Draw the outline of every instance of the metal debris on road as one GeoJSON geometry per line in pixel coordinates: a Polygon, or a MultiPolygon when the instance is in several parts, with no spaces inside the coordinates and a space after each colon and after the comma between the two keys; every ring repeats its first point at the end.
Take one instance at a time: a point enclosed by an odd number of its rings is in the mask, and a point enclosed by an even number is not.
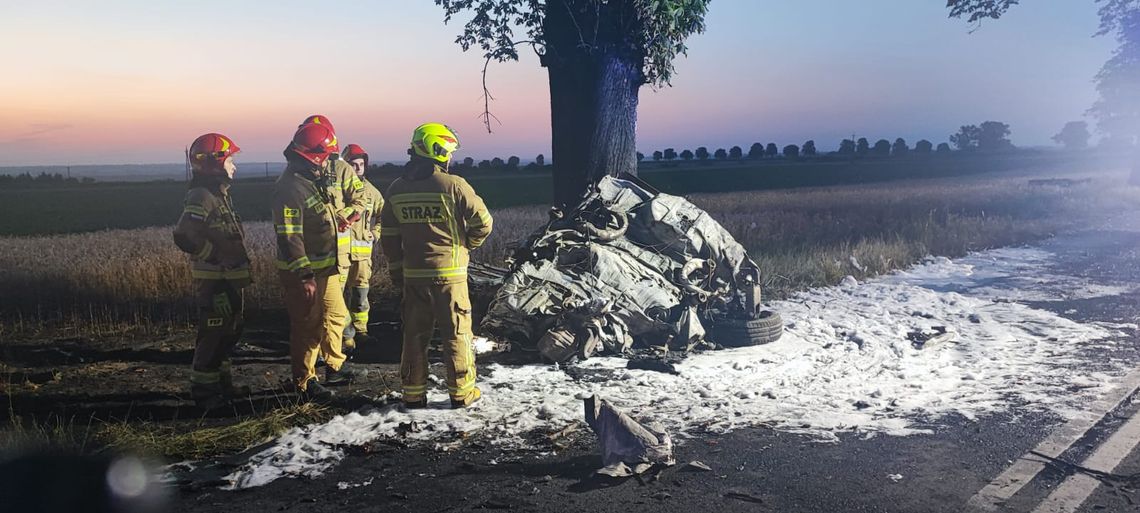
{"type": "Polygon", "coordinates": [[[696,471],[707,472],[713,471],[711,467],[701,461],[693,460],[688,463],[682,470],[696,471]]]}

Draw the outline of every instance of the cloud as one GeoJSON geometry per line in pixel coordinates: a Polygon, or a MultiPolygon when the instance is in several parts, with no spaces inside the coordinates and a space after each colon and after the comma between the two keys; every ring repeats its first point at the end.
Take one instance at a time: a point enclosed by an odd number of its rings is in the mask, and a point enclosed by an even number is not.
{"type": "Polygon", "coordinates": [[[6,146],[32,143],[43,138],[43,136],[52,132],[70,129],[75,126],[67,123],[33,123],[28,125],[25,131],[6,137],[0,138],[0,146],[6,146]]]}

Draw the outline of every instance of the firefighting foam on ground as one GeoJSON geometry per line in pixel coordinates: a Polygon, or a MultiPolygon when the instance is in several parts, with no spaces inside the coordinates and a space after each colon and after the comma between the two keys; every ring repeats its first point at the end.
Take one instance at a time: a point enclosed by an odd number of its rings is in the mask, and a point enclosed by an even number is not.
{"type": "Polygon", "coordinates": [[[1140,488],[1140,127],[1136,98],[1140,3],[1123,0],[1019,7],[1016,0],[950,0],[943,6],[831,3],[805,15],[801,3],[689,0],[434,0],[431,13],[446,22],[444,39],[421,23],[423,6],[406,0],[381,4],[132,6],[13,6],[0,37],[18,44],[0,118],[0,165],[0,200],[0,508],[24,511],[642,511],[986,511],[1080,512],[1134,510],[1140,488]],[[500,71],[499,63],[531,63],[529,75],[500,71]],[[444,51],[482,53],[461,67],[444,51]],[[463,115],[465,94],[477,97],[479,116],[463,115]],[[950,16],[954,29],[922,20],[950,16]],[[517,98],[498,105],[492,88],[517,98]],[[679,76],[690,88],[668,93],[679,76]]]}

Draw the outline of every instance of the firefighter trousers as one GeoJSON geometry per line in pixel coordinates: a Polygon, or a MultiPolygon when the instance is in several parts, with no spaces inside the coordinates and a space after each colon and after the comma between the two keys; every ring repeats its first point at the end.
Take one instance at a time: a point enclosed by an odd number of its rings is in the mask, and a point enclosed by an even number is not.
{"type": "Polygon", "coordinates": [[[231,352],[241,336],[244,324],[243,309],[243,291],[231,282],[224,280],[194,280],[196,291],[196,302],[199,313],[197,336],[193,355],[191,380],[192,384],[215,388],[224,382],[230,383],[229,369],[231,352]]]}
{"type": "Polygon", "coordinates": [[[347,307],[349,314],[348,322],[345,328],[344,335],[347,345],[357,333],[364,334],[368,332],[369,311],[370,307],[368,297],[370,281],[372,273],[372,263],[370,259],[351,261],[346,273],[345,291],[347,307]]]}
{"type": "Polygon", "coordinates": [[[320,355],[332,369],[338,370],[346,357],[344,353],[344,334],[349,314],[344,295],[346,275],[343,271],[330,278],[329,284],[321,297],[324,307],[324,315],[323,324],[326,334],[327,344],[322,344],[320,355]]]}
{"type": "Polygon", "coordinates": [[[466,403],[476,397],[475,383],[476,379],[475,357],[472,342],[471,309],[466,278],[458,282],[454,280],[408,279],[404,284],[402,307],[403,331],[403,344],[400,370],[403,389],[403,401],[408,402],[420,401],[426,397],[428,373],[428,351],[433,329],[438,328],[442,342],[449,394],[453,400],[466,403]]]}
{"type": "Polygon", "coordinates": [[[313,301],[306,301],[300,279],[294,272],[280,271],[279,275],[284,292],[284,298],[290,321],[290,352],[292,377],[302,391],[310,379],[317,377],[315,367],[318,355],[323,355],[329,367],[337,371],[344,363],[345,357],[341,349],[340,335],[329,338],[326,308],[329,293],[340,294],[340,279],[338,275],[316,277],[316,294],[313,301]]]}

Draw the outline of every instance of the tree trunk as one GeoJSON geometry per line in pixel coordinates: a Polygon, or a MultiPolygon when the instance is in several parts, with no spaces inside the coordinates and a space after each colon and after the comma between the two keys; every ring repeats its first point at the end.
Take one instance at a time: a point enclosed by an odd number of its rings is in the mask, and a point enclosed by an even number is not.
{"type": "Polygon", "coordinates": [[[602,16],[604,21],[606,14],[586,9],[576,12],[568,5],[576,2],[549,2],[545,22],[546,51],[542,64],[548,68],[551,104],[554,205],[575,205],[584,191],[603,177],[637,172],[636,145],[636,120],[639,89],[643,82],[642,71],[643,57],[622,47],[620,43],[625,35],[594,23],[593,16],[602,16]],[[577,28],[584,25],[596,31],[585,35],[577,28]]]}

